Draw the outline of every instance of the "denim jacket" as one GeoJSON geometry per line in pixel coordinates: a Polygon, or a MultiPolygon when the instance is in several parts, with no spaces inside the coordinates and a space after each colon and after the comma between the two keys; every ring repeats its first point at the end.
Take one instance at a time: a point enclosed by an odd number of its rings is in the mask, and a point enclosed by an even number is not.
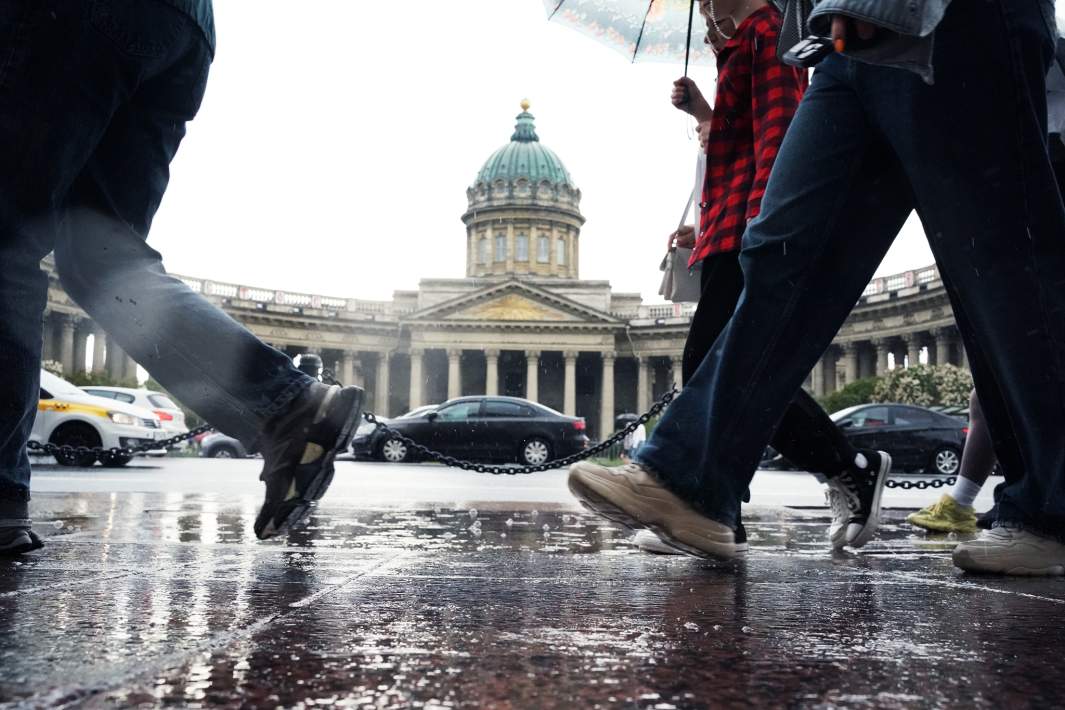
{"type": "Polygon", "coordinates": [[[915,71],[926,83],[933,83],[932,55],[934,43],[934,32],[952,0],[819,0],[809,18],[809,29],[815,34],[826,36],[830,35],[830,16],[838,14],[869,22],[894,33],[885,38],[880,39],[870,48],[845,52],[856,60],[915,71]]]}

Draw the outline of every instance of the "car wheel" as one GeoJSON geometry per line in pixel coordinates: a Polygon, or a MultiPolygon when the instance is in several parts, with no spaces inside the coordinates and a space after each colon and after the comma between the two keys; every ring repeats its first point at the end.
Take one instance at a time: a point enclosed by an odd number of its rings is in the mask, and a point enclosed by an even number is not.
{"type": "Polygon", "coordinates": [[[239,458],[239,453],[233,446],[226,444],[221,444],[209,450],[207,457],[210,458],[221,458],[228,459],[239,458]]]}
{"type": "Polygon", "coordinates": [[[958,452],[955,448],[945,446],[936,450],[931,460],[931,471],[936,474],[946,476],[951,476],[956,475],[960,466],[960,456],[958,452]]]}
{"type": "Polygon", "coordinates": [[[406,444],[401,440],[397,438],[389,438],[382,443],[381,448],[381,456],[383,460],[393,463],[399,463],[407,460],[409,452],[406,444]]]}
{"type": "Polygon", "coordinates": [[[534,438],[526,442],[522,448],[521,455],[521,462],[527,465],[540,465],[550,460],[551,456],[551,451],[550,446],[544,439],[534,438]]]}
{"type": "Polygon", "coordinates": [[[117,454],[113,455],[109,453],[101,455],[100,460],[101,464],[106,467],[117,468],[125,466],[132,460],[132,456],[124,454],[117,454]]]}
{"type": "MultiPolygon", "coordinates": [[[[86,447],[101,447],[101,440],[99,434],[92,426],[82,423],[70,423],[60,426],[53,434],[49,442],[59,446],[86,447]]],[[[67,466],[90,467],[97,461],[97,453],[85,453],[83,454],[57,454],[56,459],[59,464],[67,466]]]]}

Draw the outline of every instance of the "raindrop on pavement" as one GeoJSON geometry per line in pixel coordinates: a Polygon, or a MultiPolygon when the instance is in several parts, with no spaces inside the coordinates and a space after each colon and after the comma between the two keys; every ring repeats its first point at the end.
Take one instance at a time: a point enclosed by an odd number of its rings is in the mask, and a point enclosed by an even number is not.
{"type": "Polygon", "coordinates": [[[741,629],[742,632],[746,634],[752,633],[754,631],[753,627],[747,626],[743,626],[741,629]]]}
{"type": "Polygon", "coordinates": [[[471,521],[476,521],[478,516],[478,512],[476,508],[471,508],[468,512],[469,518],[470,516],[471,521]]]}

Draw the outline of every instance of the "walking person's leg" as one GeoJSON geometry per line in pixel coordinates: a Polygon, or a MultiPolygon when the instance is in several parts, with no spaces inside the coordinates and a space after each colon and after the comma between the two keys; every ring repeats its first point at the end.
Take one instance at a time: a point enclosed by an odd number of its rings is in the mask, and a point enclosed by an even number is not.
{"type": "MultiPolygon", "coordinates": [[[[854,448],[817,402],[805,390],[800,389],[782,417],[771,441],[774,448],[800,469],[811,472],[829,484],[829,501],[833,514],[828,537],[834,547],[839,548],[845,545],[862,546],[870,539],[878,524],[880,487],[890,466],[890,458],[875,451],[860,452],[854,448]],[[845,473],[842,480],[833,480],[845,473]]],[[[728,323],[743,291],[743,275],[737,252],[710,255],[702,264],[702,290],[685,345],[684,356],[684,382],[688,381],[728,323]]],[[[737,523],[737,531],[745,539],[742,526],[737,523]]]]}
{"type": "Polygon", "coordinates": [[[642,469],[639,473],[597,472],[574,467],[570,476],[570,488],[591,507],[632,525],[651,527],[683,548],[701,554],[729,557],[734,553],[734,533],[741,500],[765,446],[790,401],[847,316],[912,207],[912,196],[896,160],[886,149],[881,136],[870,128],[851,79],[854,70],[848,61],[831,57],[819,68],[782,145],[759,215],[748,227],[741,258],[746,288],[730,323],[691,380],[665,414],[637,458],[642,469]]]}
{"type": "MultiPolygon", "coordinates": [[[[954,308],[994,447],[1007,481],[999,504],[998,527],[981,541],[963,543],[955,550],[955,562],[966,569],[1028,574],[1065,572],[1065,399],[1065,214],[1046,150],[1045,74],[1054,52],[1053,3],[997,0],[985,3],[952,3],[937,32],[934,87],[915,81],[884,95],[876,115],[901,156],[918,199],[918,208],[954,308]],[[981,52],[970,51],[979,42],[981,52]]],[[[883,72],[869,72],[871,81],[889,81],[883,72]]]]}
{"type": "Polygon", "coordinates": [[[996,460],[989,430],[975,388],[970,395],[969,418],[969,429],[963,450],[959,472],[954,486],[935,503],[907,516],[907,521],[914,525],[931,531],[972,533],[977,531],[977,517],[972,504],[995,467],[996,460]]]}
{"type": "MultiPolygon", "coordinates": [[[[319,387],[293,368],[283,355],[273,351],[178,280],[166,275],[157,256],[143,241],[168,180],[168,166],[203,93],[210,57],[204,38],[189,18],[157,0],[110,3],[102,15],[78,1],[20,5],[30,20],[11,32],[21,42],[4,68],[14,101],[0,107],[11,118],[1,139],[14,184],[3,207],[3,247],[20,257],[4,263],[4,300],[9,283],[24,283],[28,277],[6,272],[23,268],[39,275],[38,261],[49,249],[62,219],[61,237],[55,242],[57,266],[66,290],[131,354],[179,397],[216,424],[264,450],[267,498],[255,527],[261,537],[278,533],[298,521],[330,483],[334,453],[346,444],[361,404],[361,390],[319,387]],[[38,226],[39,239],[31,239],[26,225],[38,226]]],[[[16,416],[35,405],[37,373],[34,369],[4,419],[3,458],[18,460],[29,430],[16,416]]],[[[12,336],[24,366],[39,351],[39,322],[35,335],[12,336]]]]}

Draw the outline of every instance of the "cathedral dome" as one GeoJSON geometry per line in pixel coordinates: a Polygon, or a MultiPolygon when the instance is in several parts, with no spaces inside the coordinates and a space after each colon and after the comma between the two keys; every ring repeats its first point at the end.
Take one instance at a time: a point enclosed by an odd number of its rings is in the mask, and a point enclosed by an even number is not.
{"type": "Polygon", "coordinates": [[[584,219],[580,212],[581,193],[558,156],[539,141],[527,99],[521,103],[522,109],[509,143],[498,149],[485,161],[474,182],[467,190],[468,208],[462,218],[467,227],[467,276],[483,277],[526,278],[578,278],[579,236],[584,219]]]}
{"type": "Polygon", "coordinates": [[[522,101],[523,110],[516,118],[517,122],[510,142],[497,150],[490,156],[478,173],[475,185],[481,183],[490,185],[498,180],[511,183],[523,178],[533,185],[546,181],[556,186],[564,184],[573,187],[573,182],[563,163],[553,151],[541,143],[535,129],[534,118],[528,111],[529,101],[522,101]]]}

